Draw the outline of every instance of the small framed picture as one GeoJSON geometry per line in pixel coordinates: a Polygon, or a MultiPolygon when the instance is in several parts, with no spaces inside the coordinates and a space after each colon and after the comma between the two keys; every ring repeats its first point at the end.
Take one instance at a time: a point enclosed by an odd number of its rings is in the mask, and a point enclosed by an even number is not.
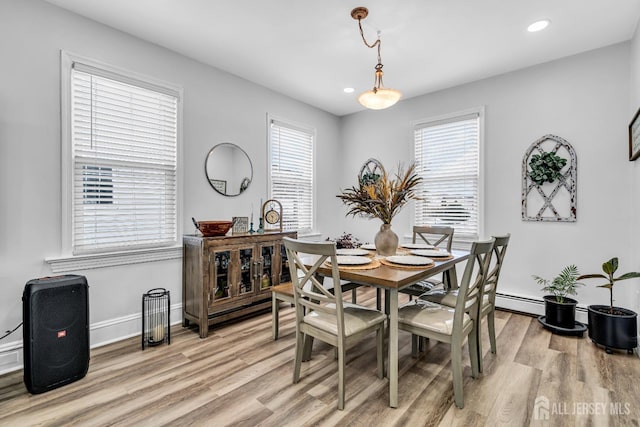
{"type": "Polygon", "coordinates": [[[629,125],[629,161],[634,161],[640,157],[640,110],[639,108],[629,125]]]}
{"type": "Polygon", "coordinates": [[[248,217],[233,217],[232,220],[233,221],[232,234],[238,234],[247,233],[248,231],[248,217]]]}

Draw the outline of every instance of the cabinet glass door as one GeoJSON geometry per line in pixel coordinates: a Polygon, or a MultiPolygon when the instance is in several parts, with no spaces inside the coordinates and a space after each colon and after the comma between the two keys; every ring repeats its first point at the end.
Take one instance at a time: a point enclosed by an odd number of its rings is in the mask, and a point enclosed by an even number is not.
{"type": "Polygon", "coordinates": [[[284,244],[280,244],[280,274],[279,283],[283,283],[291,281],[290,268],[289,270],[288,260],[284,244]]]}
{"type": "Polygon", "coordinates": [[[261,290],[268,289],[272,286],[273,272],[275,249],[274,244],[268,245],[260,246],[261,263],[260,262],[261,267],[259,285],[261,290]]]}
{"type": "Polygon", "coordinates": [[[254,252],[252,248],[244,248],[239,250],[240,268],[239,294],[251,294],[254,290],[254,281],[252,264],[253,260],[253,254],[254,252]]]}
{"type": "Polygon", "coordinates": [[[230,265],[231,251],[214,251],[210,266],[213,270],[212,281],[213,285],[210,290],[210,300],[213,302],[230,297],[230,265]]]}

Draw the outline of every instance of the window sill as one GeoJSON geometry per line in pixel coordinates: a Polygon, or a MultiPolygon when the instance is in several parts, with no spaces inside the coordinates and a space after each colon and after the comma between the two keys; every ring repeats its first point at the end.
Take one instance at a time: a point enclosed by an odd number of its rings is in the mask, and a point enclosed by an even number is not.
{"type": "Polygon", "coordinates": [[[171,247],[117,252],[98,254],[70,256],[51,258],[46,258],[45,262],[49,264],[53,273],[62,273],[90,269],[149,262],[174,259],[182,257],[182,246],[173,246],[171,247]]]}

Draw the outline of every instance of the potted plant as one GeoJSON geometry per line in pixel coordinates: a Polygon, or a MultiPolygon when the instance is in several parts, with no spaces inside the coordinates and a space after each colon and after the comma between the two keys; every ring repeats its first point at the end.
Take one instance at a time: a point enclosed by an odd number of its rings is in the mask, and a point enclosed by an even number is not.
{"type": "Polygon", "coordinates": [[[604,346],[607,353],[612,353],[611,348],[626,349],[630,354],[638,344],[637,335],[637,313],[631,310],[614,306],[613,292],[614,284],[620,281],[640,277],[640,272],[630,272],[614,277],[619,265],[618,257],[615,257],[601,264],[604,274],[588,274],[578,277],[579,280],[584,279],[598,278],[606,281],[605,283],[597,286],[610,290],[610,305],[589,305],[588,310],[588,330],[589,336],[593,342],[604,346]]]}
{"type": "Polygon", "coordinates": [[[381,255],[394,255],[398,245],[398,237],[390,228],[393,217],[412,199],[419,199],[415,192],[422,179],[415,171],[415,164],[412,163],[404,172],[399,164],[395,177],[391,177],[381,165],[380,176],[376,178],[360,179],[358,185],[347,189],[337,196],[345,204],[350,208],[346,215],[359,215],[369,218],[381,219],[382,223],[380,230],[376,235],[374,240],[377,252],[381,255]]]}
{"type": "Polygon", "coordinates": [[[533,277],[542,288],[543,291],[552,293],[549,295],[545,295],[543,298],[545,302],[545,323],[558,328],[569,329],[574,329],[576,324],[575,319],[576,300],[568,297],[568,295],[577,295],[576,287],[584,284],[577,281],[579,276],[578,268],[574,265],[568,265],[555,277],[551,281],[535,275],[533,277]]]}

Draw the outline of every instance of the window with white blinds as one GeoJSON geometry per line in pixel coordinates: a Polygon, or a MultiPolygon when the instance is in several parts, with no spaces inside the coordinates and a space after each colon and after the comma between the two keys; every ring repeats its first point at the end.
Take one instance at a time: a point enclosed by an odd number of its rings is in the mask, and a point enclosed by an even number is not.
{"type": "Polygon", "coordinates": [[[429,121],[418,122],[414,126],[415,157],[417,172],[423,179],[419,193],[422,200],[415,201],[415,225],[443,225],[455,227],[454,238],[462,240],[476,240],[480,233],[480,137],[481,111],[429,121]]]}
{"type": "Polygon", "coordinates": [[[160,87],[77,62],[73,62],[70,76],[71,176],[71,247],[73,254],[97,253],[177,245],[177,159],[179,94],[168,88],[160,87]]]}
{"type": "Polygon", "coordinates": [[[269,119],[269,162],[270,196],[282,203],[283,211],[283,229],[288,230],[293,230],[303,233],[311,232],[313,228],[314,195],[314,147],[315,131],[273,119],[269,119]]]}

